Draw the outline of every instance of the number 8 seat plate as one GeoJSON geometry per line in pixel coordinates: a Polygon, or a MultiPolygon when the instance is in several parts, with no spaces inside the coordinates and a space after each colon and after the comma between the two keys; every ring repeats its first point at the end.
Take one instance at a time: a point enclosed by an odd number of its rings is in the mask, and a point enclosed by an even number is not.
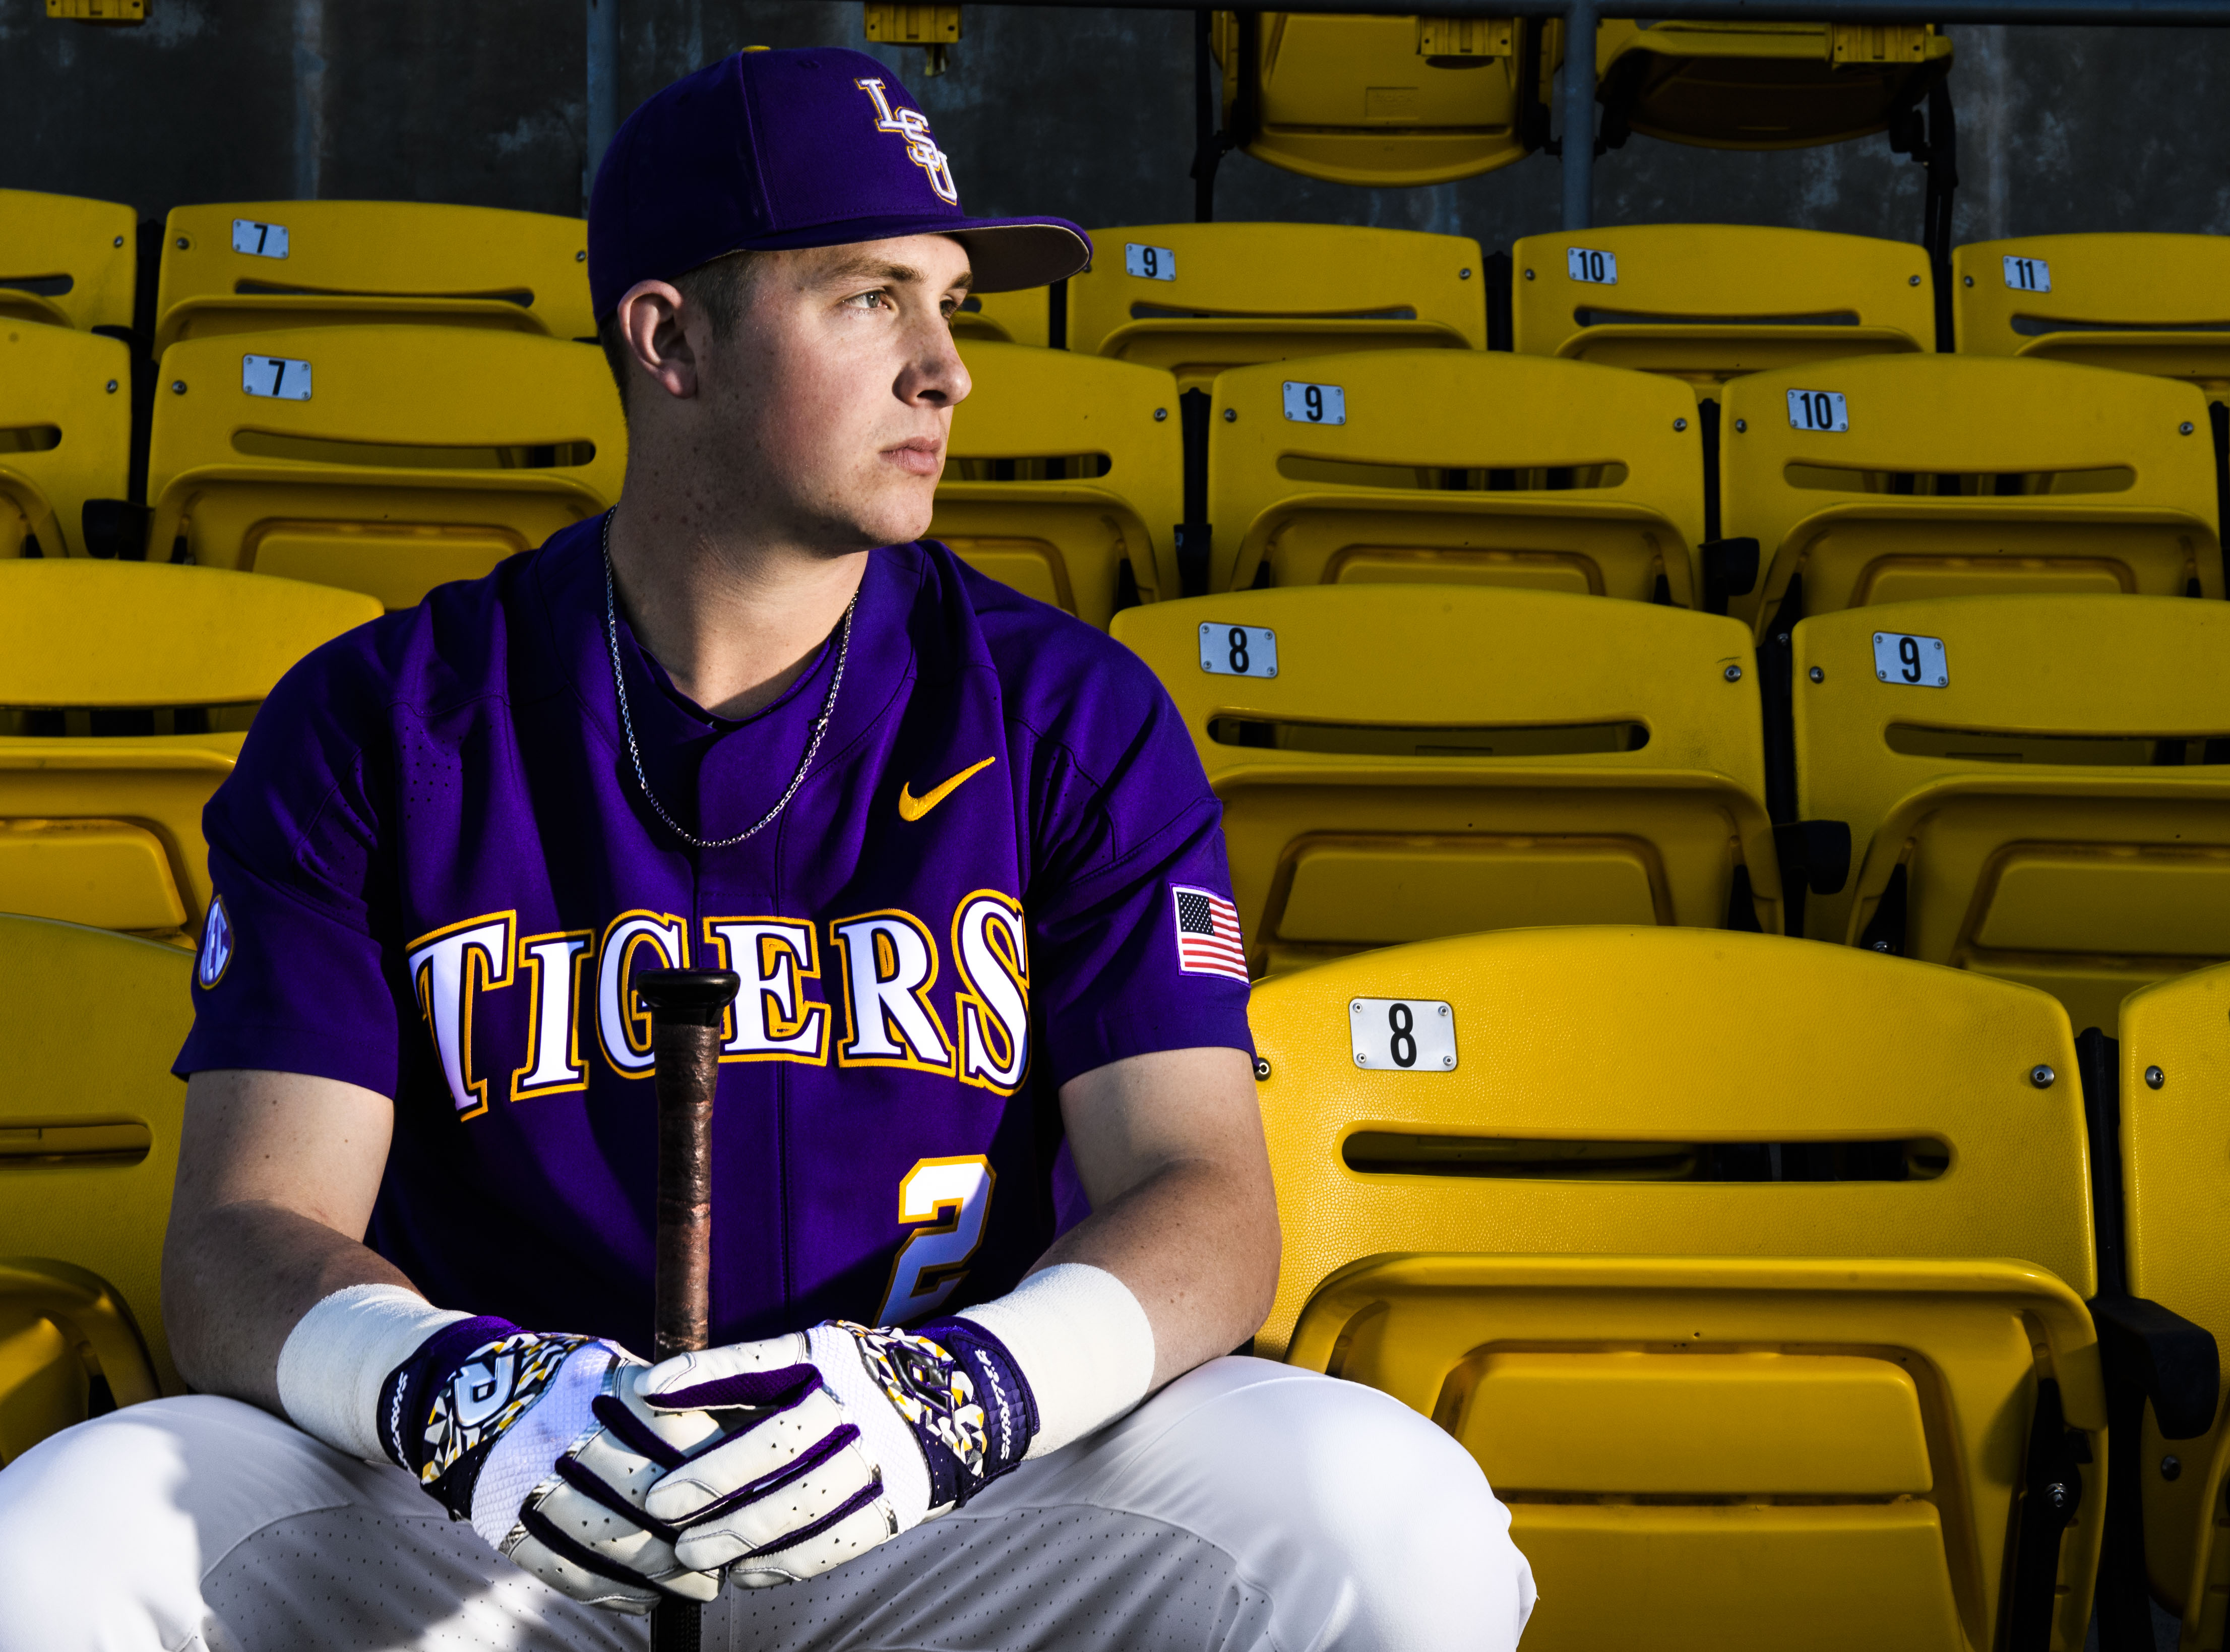
{"type": "Polygon", "coordinates": [[[1350,1001],[1350,1031],[1353,1059],[1357,1068],[1368,1071],[1444,1073],[1454,1069],[1458,1063],[1453,1007],[1445,1001],[1357,998],[1350,1001]]]}

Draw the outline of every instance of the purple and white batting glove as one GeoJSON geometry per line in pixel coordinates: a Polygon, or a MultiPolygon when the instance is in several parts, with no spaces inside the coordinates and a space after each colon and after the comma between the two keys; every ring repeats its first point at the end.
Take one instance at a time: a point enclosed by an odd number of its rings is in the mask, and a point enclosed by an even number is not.
{"type": "Polygon", "coordinates": [[[663,1596],[710,1601],[720,1588],[717,1571],[696,1571],[676,1558],[674,1530],[645,1513],[644,1497],[673,1457],[719,1432],[708,1417],[654,1413],[634,1397],[647,1364],[607,1340],[530,1332],[498,1318],[472,1318],[445,1324],[388,1375],[378,1394],[377,1435],[389,1459],[411,1474],[453,1519],[467,1520],[489,1544],[519,1566],[577,1600],[622,1611],[646,1612],[663,1596]]]}
{"type": "Polygon", "coordinates": [[[1018,1362],[997,1336],[968,1319],[941,1319],[909,1332],[834,1320],[779,1338],[677,1356],[645,1372],[636,1390],[643,1404],[661,1416],[714,1418],[720,1436],[691,1449],[675,1449],[645,1500],[649,1515],[679,1531],[673,1550],[680,1565],[711,1572],[724,1567],[746,1587],[777,1584],[817,1575],[968,1500],[1023,1460],[1039,1428],[1036,1404],[1018,1362]]]}

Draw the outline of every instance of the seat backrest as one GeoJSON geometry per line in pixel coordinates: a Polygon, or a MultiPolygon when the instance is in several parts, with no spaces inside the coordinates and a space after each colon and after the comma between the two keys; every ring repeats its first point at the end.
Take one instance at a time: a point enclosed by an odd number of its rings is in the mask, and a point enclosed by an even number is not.
{"type": "Polygon", "coordinates": [[[1244,132],[1243,150],[1254,158],[1305,176],[1359,186],[1418,186],[1478,175],[1523,159],[1545,138],[1548,87],[1561,55],[1561,25],[1523,18],[1456,18],[1218,12],[1214,51],[1222,68],[1223,127],[1244,132]]]}
{"type": "Polygon", "coordinates": [[[1631,131],[1668,140],[1719,149],[1776,150],[1839,142],[1883,131],[1950,72],[1954,42],[1930,24],[1856,22],[1777,23],[1746,18],[1731,21],[1661,20],[1645,23],[1607,19],[1597,34],[1598,100],[1605,107],[1604,139],[1616,147],[1631,131]]]}
{"type": "Polygon", "coordinates": [[[1137,593],[1146,601],[1178,593],[1173,532],[1183,512],[1183,447],[1176,383],[1167,371],[1065,351],[969,340],[963,352],[974,388],[956,410],[930,532],[983,571],[1104,629],[1123,595],[1122,573],[1126,565],[1137,593]]]}
{"type": "Polygon", "coordinates": [[[2081,1642],[2098,1539],[2105,1410],[2086,1297],[2095,1287],[2084,1110],[2073,1037],[2057,1003],[2022,987],[1844,949],[1757,935],[1607,927],[1506,931],[1371,952],[1258,985],[1249,1011],[1285,1248],[1276,1297],[1255,1350],[1380,1388],[1432,1417],[1479,1459],[1542,1586],[1526,1642],[1559,1651],[1632,1643],[1750,1651],[1819,1642],[1950,1651],[2081,1642]],[[2056,1515],[2020,1543],[2046,1466],[2085,1484],[2072,1535],[2056,1515]]]}
{"type": "Polygon", "coordinates": [[[0,563],[23,556],[84,555],[82,513],[88,500],[125,498],[128,487],[131,433],[131,371],[127,347],[119,340],[35,322],[0,323],[0,563]]]}
{"type": "Polygon", "coordinates": [[[1471,586],[1382,585],[1245,591],[1125,610],[1112,631],[1154,668],[1176,702],[1220,799],[1235,900],[1254,974],[1277,972],[1368,947],[1489,928],[1605,920],[1717,926],[1750,907],[1750,924],[1777,928],[1779,887],[1765,810],[1756,677],[1743,627],[1724,617],[1550,593],[1471,586]]]}
{"type": "Polygon", "coordinates": [[[2014,1257],[2045,1267],[2086,1298],[2095,1291],[2084,1113],[2071,1029],[2050,997],[2004,981],[1793,939],[1668,927],[1589,926],[1502,931],[1363,954],[1257,984],[1249,1008],[1255,1047],[1271,1070],[1259,1086],[1285,1234],[1284,1267],[1258,1350],[1279,1354],[1303,1305],[1332,1272],[1359,1258],[1390,1251],[1647,1256],[2014,1257]],[[1736,1180],[1727,1177],[1737,1155],[1703,1149],[1781,1145],[1806,1145],[1879,1144],[1878,1179],[1736,1180]],[[1411,1006],[1413,1066],[1399,1068],[1395,1003],[1411,1006]],[[1666,1176],[1652,1146],[1692,1152],[1685,1173],[1666,1176]]]}
{"type": "Polygon", "coordinates": [[[586,221],[533,212],[422,203],[295,200],[183,206],[168,215],[160,270],[154,345],[158,355],[178,340],[228,333],[378,322],[452,325],[590,340],[596,333],[586,270],[586,221]]]}
{"type": "Polygon", "coordinates": [[[2060,364],[1940,355],[1864,357],[1748,376],[1727,385],[1721,453],[1724,532],[1759,540],[1763,572],[1748,607],[1763,625],[1782,606],[1792,580],[1801,578],[1801,613],[1994,591],[2223,595],[2214,460],[2203,397],[2191,385],[2060,364]]]}
{"type": "Polygon", "coordinates": [[[1669,374],[1697,384],[1699,395],[1734,377],[1827,358],[1932,351],[1935,334],[1932,282],[1925,248],[1909,243],[1814,230],[1738,225],[1653,224],[1604,228],[1520,238],[1512,246],[1511,324],[1516,350],[1669,374]]]}
{"type": "MultiPolygon", "coordinates": [[[[0,1257],[0,1468],[48,1436],[88,1416],[91,1408],[91,1377],[96,1369],[119,1406],[155,1398],[161,1388],[130,1309],[105,1281],[86,1269],[45,1257],[0,1257]]],[[[27,1142],[47,1133],[35,1129],[23,1132],[27,1142]]]]}
{"type": "Polygon", "coordinates": [[[1808,905],[1807,930],[1817,939],[1883,944],[1911,956],[2020,979],[2059,995],[2077,1025],[2111,1026],[2120,998],[2140,984],[2230,954],[2230,606],[2180,598],[2008,595],[1890,604],[1808,618],[1794,632],[1794,707],[1799,814],[1849,824],[1855,874],[1841,892],[1808,905]]]}
{"type": "Polygon", "coordinates": [[[1234,365],[1355,350],[1428,347],[1483,350],[1486,345],[1484,260],[1472,238],[1353,226],[1284,223],[1180,223],[1094,230],[1094,263],[1068,283],[1068,347],[1173,371],[1183,389],[1205,388],[1219,371],[1234,365]]]}
{"type": "Polygon", "coordinates": [[[1696,410],[1684,386],[1640,373],[1499,352],[1415,351],[1358,353],[1230,370],[1217,378],[1208,429],[1208,507],[1213,526],[1211,589],[1248,588],[1266,571],[1278,584],[1425,580],[1503,584],[1698,605],[1698,545],[1703,537],[1702,449],[1696,410]]]}
{"type": "MultiPolygon", "coordinates": [[[[2163,980],[2131,994],[2119,1008],[2120,1107],[2125,1255],[2130,1290],[2199,1324],[2221,1343],[2230,1340],[2230,1274],[2207,1242],[2227,1191],[2221,1099],[2230,1092],[2230,966],[2220,966],[2163,980]]],[[[2219,1623],[2217,1585],[2210,1586],[2223,1536],[2219,1517],[2230,1471],[2230,1427],[2218,1395],[2214,1426],[2202,1437],[2170,1442],[2157,1438],[2157,1421],[2148,1410],[2145,1461],[2162,1471],[2144,1475],[2144,1556],[2155,1595],[2186,1620],[2195,1645],[2219,1623]]]]}
{"type": "Polygon", "coordinates": [[[625,463],[625,429],[603,352],[595,346],[511,332],[433,326],[356,326],[191,339],[165,352],[158,390],[149,471],[151,558],[269,573],[368,592],[394,609],[414,604],[435,583],[479,575],[616,500],[625,463]]]}
{"type": "Polygon", "coordinates": [[[2223,291],[2230,278],[2230,236],[2132,232],[2059,235],[1971,243],[1953,251],[1953,308],[1958,351],[1976,355],[2034,357],[2186,379],[2198,384],[2215,400],[2230,391],[2230,303],[2223,291]]]}
{"type": "Polygon", "coordinates": [[[0,562],[0,909],[184,942],[197,931],[211,898],[201,810],[230,769],[255,707],[301,655],[381,611],[373,598],[330,587],[204,568],[74,559],[0,562]]]}
{"type": "Polygon", "coordinates": [[[129,328],[132,326],[137,268],[135,211],[128,205],[50,193],[0,189],[0,319],[29,320],[83,330],[97,327],[129,328]]]}
{"type": "MultiPolygon", "coordinates": [[[[103,1281],[123,1302],[165,1392],[183,1391],[164,1333],[159,1290],[161,1248],[177,1160],[185,1087],[168,1071],[192,1022],[192,953],[101,931],[28,917],[0,915],[0,1045],[10,1055],[0,1087],[0,1258],[43,1258],[67,1266],[51,1272],[65,1283],[79,1268],[103,1281]]],[[[112,1380],[119,1402],[136,1397],[112,1380]]]]}

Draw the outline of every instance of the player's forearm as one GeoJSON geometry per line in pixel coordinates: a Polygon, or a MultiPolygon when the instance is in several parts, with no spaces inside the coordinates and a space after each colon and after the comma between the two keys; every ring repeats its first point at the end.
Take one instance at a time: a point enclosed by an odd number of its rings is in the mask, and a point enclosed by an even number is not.
{"type": "Polygon", "coordinates": [[[368,1248],[311,1217],[267,1203],[239,1203],[173,1217],[164,1258],[164,1317],[175,1362],[195,1389],[250,1402],[282,1416],[276,1375],[280,1351],[297,1322],[319,1300],[352,1284],[410,1284],[398,1270],[368,1248]]]}
{"type": "Polygon", "coordinates": [[[1098,1267],[1117,1276],[1138,1300],[1153,1329],[1155,1346],[1154,1390],[1212,1358],[1228,1353],[1251,1337],[1267,1313],[1277,1281],[1280,1236],[1268,1176],[1208,1159],[1169,1163],[1096,1210],[1049,1249],[1036,1268],[1072,1262],[1098,1267]]]}

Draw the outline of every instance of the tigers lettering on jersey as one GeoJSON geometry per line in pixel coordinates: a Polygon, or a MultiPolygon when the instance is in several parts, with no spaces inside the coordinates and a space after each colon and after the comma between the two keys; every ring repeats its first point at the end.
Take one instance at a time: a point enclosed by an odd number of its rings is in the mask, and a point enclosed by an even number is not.
{"type": "Polygon", "coordinates": [[[811,920],[776,915],[708,916],[693,953],[686,921],[677,915],[631,908],[590,929],[519,936],[516,910],[487,913],[444,926],[410,943],[407,965],[459,1118],[480,1118],[488,1110],[488,1073],[499,1070],[474,1043],[490,996],[524,982],[529,991],[508,1093],[512,1102],[583,1090],[590,1085],[586,1053],[592,1039],[620,1077],[648,1078],[652,1069],[649,1017],[631,984],[640,971],[698,965],[735,970],[742,984],[724,1024],[720,1060],[828,1065],[841,1009],[842,1033],[835,1057],[841,1067],[896,1067],[944,1074],[1005,1096],[1025,1082],[1031,1053],[1027,921],[1019,900],[994,889],[965,895],[948,926],[955,979],[949,978],[935,932],[914,914],[895,908],[828,921],[824,945],[838,958],[839,995],[835,1003],[811,996],[822,977],[821,930],[811,920]]]}

